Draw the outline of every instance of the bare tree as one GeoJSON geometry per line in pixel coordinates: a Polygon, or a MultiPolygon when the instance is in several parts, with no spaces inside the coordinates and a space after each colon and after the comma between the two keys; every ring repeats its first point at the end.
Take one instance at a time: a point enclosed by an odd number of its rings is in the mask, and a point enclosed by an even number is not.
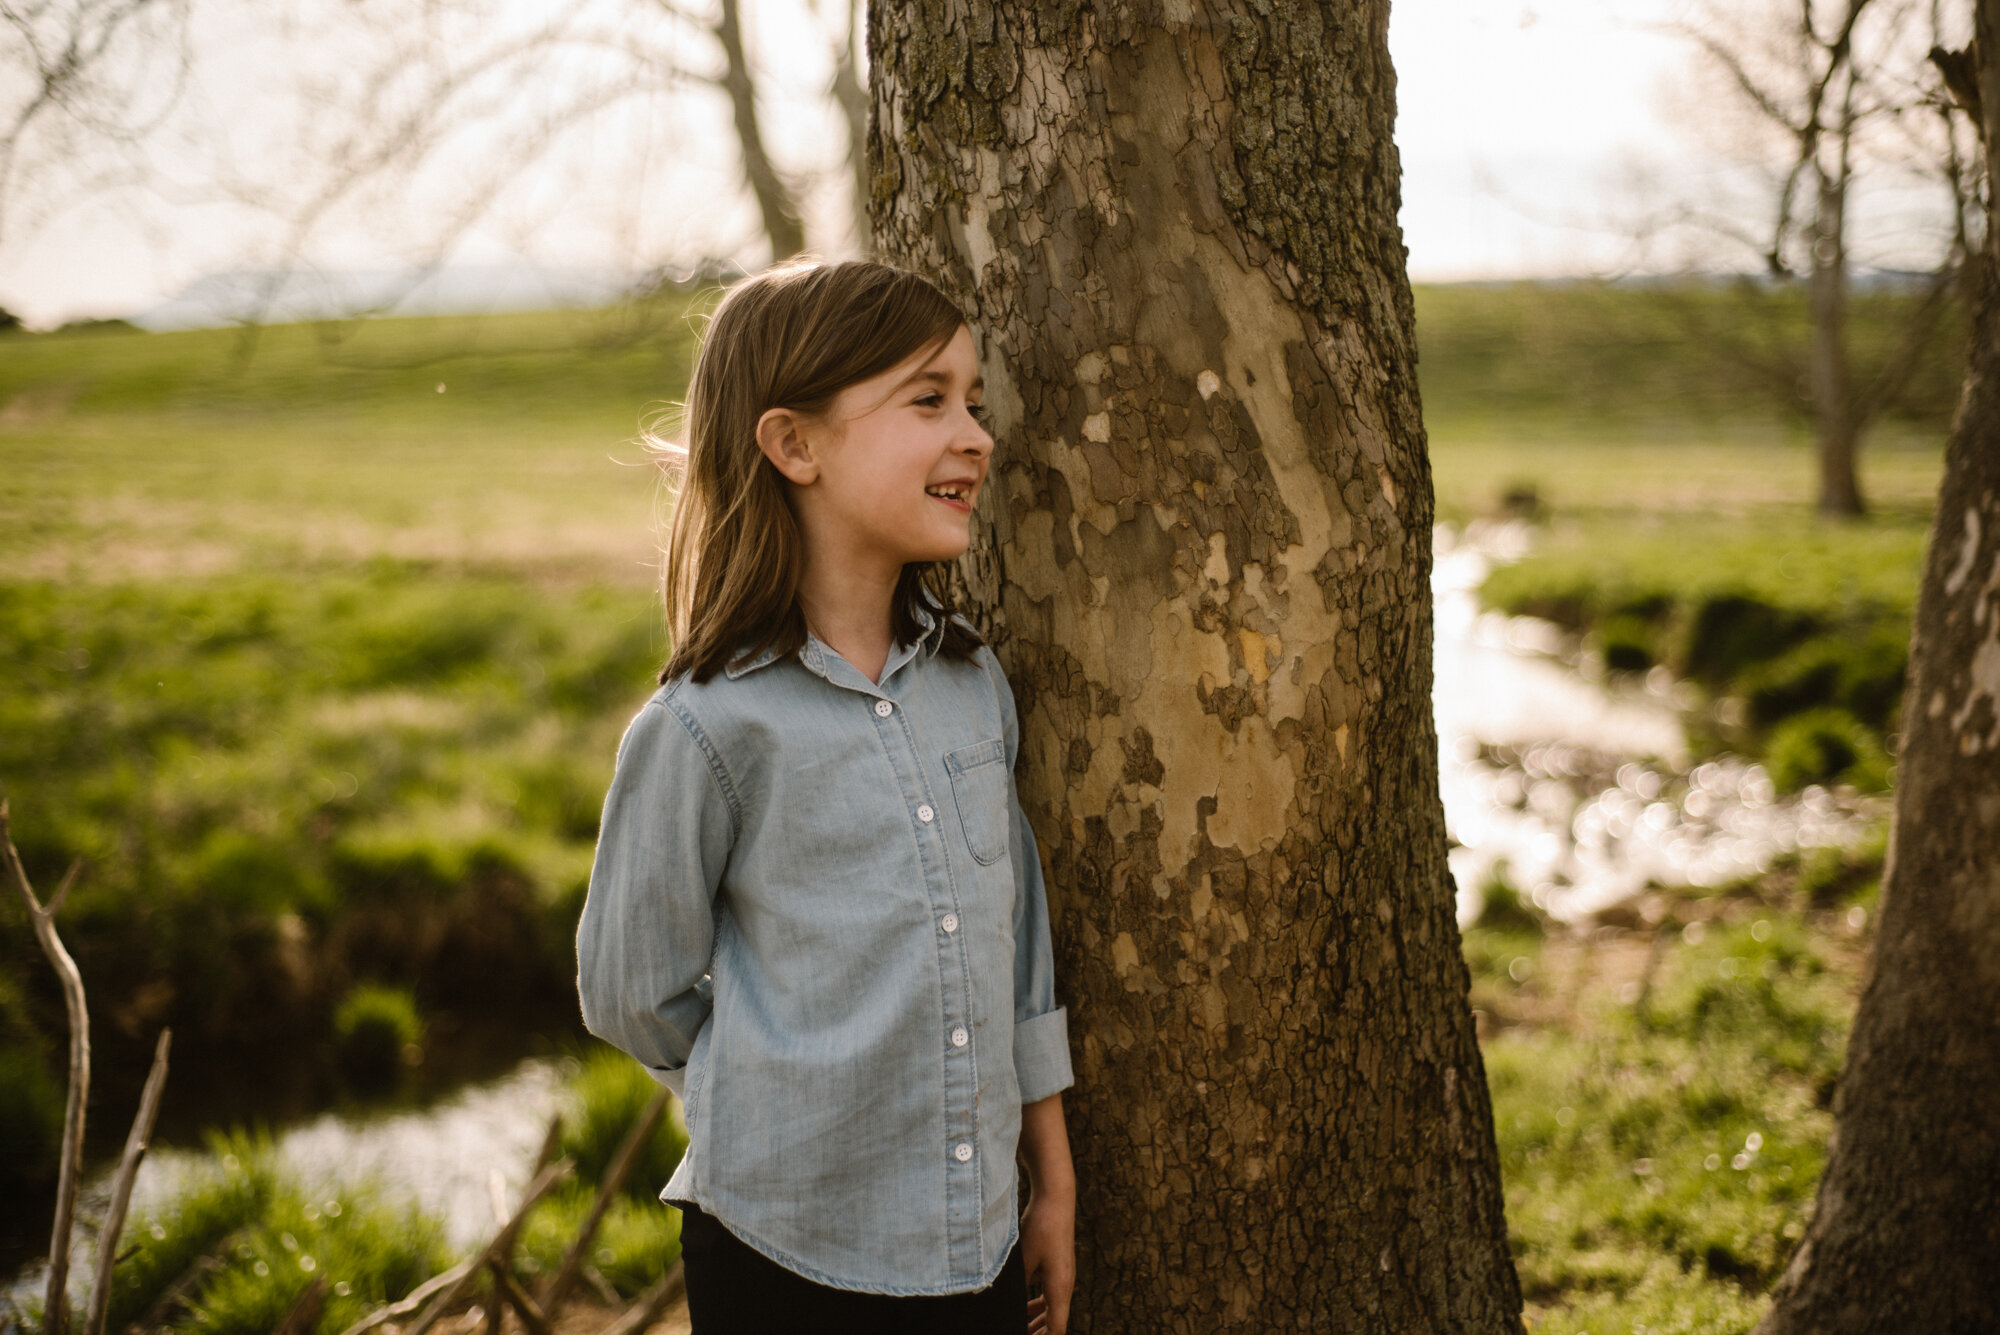
{"type": "Polygon", "coordinates": [[[188,72],[187,28],[189,0],[0,0],[0,243],[17,229],[24,193],[35,191],[44,218],[80,191],[113,176],[177,104],[188,72]]]}
{"type": "MultiPolygon", "coordinates": [[[[198,36],[186,38],[188,0],[0,0],[0,50],[45,90],[16,109],[14,137],[0,140],[0,187],[10,160],[57,164],[34,179],[37,201],[57,178],[88,177],[127,185],[148,202],[127,218],[156,217],[186,202],[228,209],[237,242],[210,262],[262,275],[239,304],[251,325],[277,313],[323,255],[364,235],[407,267],[403,288],[368,302],[379,311],[444,264],[475,230],[535,250],[543,225],[566,209],[594,230],[622,229],[636,268],[764,249],[781,258],[807,245],[804,202],[831,182],[845,194],[849,155],[799,170],[784,167],[784,135],[773,149],[772,122],[807,112],[839,125],[834,88],[801,84],[795,68],[774,102],[770,59],[759,57],[755,18],[828,26],[808,0],[585,0],[562,6],[522,6],[502,0],[352,0],[337,7],[205,0],[198,36]],[[712,146],[732,143],[737,190],[723,180],[693,198],[648,191],[659,174],[716,159],[712,146]],[[106,105],[87,144],[76,130],[55,153],[52,127],[90,112],[86,90],[106,105]],[[687,133],[717,110],[727,115],[729,141],[687,133]],[[159,20],[135,38],[149,13],[178,15],[177,44],[162,44],[159,20]],[[113,128],[128,139],[150,129],[161,132],[123,155],[104,151],[113,128]],[[670,250],[675,226],[707,237],[700,254],[670,250]],[[607,193],[591,212],[572,206],[576,181],[607,193]],[[741,199],[754,204],[756,231],[739,226],[741,199]],[[75,73],[89,58],[99,72],[88,83],[75,73]]],[[[832,80],[851,103],[860,83],[851,63],[832,80]]]]}
{"type": "MultiPolygon", "coordinates": [[[[321,76],[306,91],[321,138],[298,155],[303,170],[291,181],[263,169],[236,180],[235,194],[285,220],[279,254],[294,261],[340,211],[380,203],[446,174],[459,181],[453,201],[404,226],[436,263],[520,181],[526,168],[578,148],[601,151],[618,123],[626,129],[611,151],[637,158],[684,155],[688,147],[673,109],[689,93],[718,92],[728,105],[742,172],[773,259],[793,255],[806,246],[797,181],[779,169],[769,148],[760,76],[748,43],[742,0],[719,0],[708,14],[674,0],[616,0],[552,8],[533,26],[507,25],[505,8],[492,0],[441,0],[422,26],[365,16],[359,25],[378,38],[364,59],[367,77],[321,76]]],[[[691,201],[678,200],[663,207],[683,211],[691,201]]],[[[704,211],[724,201],[703,200],[704,211]]]]}
{"type": "MultiPolygon", "coordinates": [[[[1879,929],[1835,1102],[1836,1127],[1811,1222],[1776,1291],[1760,1335],[1850,1335],[1910,1331],[1955,1335],[1991,1331],[2000,1308],[2000,1232],[1993,1209],[2000,1192],[2000,871],[2000,489],[2000,215],[1989,195],[1974,303],[1974,330],[1964,389],[1950,439],[1914,623],[1911,680],[1879,929]]],[[[1977,0],[1976,34],[1967,51],[1940,53],[1982,138],[1989,176],[2000,167],[2000,0],[1977,0]]]]}
{"type": "Polygon", "coordinates": [[[1774,0],[1745,8],[1707,0],[1679,30],[1700,50],[1719,107],[1733,107],[1752,153],[1771,169],[1763,181],[1762,228],[1745,220],[1743,207],[1690,208],[1680,215],[1754,251],[1780,298],[1796,283],[1805,289],[1809,334],[1801,374],[1785,359],[1765,364],[1766,379],[1788,396],[1802,379],[1819,445],[1818,509],[1826,515],[1853,516],[1867,511],[1856,467],[1860,441],[1869,423],[1891,404],[1927,352],[1973,246],[1967,226],[1978,192],[1977,173],[1948,114],[1940,79],[1923,59],[1949,18],[1937,0],[1774,0]],[[1850,317],[1857,252],[1855,204],[1865,182],[1882,188],[1891,176],[1905,189],[1927,183],[1949,217],[1926,265],[1930,272],[1894,345],[1863,376],[1858,368],[1850,317]]]}
{"type": "Polygon", "coordinates": [[[805,248],[805,234],[791,190],[778,174],[769,157],[757,114],[755,80],[744,48],[739,0],[719,0],[719,14],[709,29],[721,47],[727,62],[722,85],[729,98],[746,177],[761,211],[773,261],[788,258],[805,248]]]}
{"type": "Polygon", "coordinates": [[[1401,242],[1387,0],[1204,0],[1161,8],[1102,0],[1065,8],[903,0],[876,5],[870,20],[875,240],[883,255],[937,277],[971,315],[999,445],[982,531],[958,572],[1019,694],[1022,803],[1044,852],[1079,1084],[1070,1094],[1078,1178],[1079,1332],[1519,1331],[1521,1299],[1506,1242],[1497,1152],[1448,875],[1432,710],[1431,475],[1418,401],[1412,307],[1401,242]]]}

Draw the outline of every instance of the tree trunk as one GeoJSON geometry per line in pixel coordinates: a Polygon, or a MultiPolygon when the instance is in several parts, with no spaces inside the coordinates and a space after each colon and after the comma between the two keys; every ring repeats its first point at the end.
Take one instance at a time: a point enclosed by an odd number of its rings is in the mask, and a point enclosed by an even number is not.
{"type": "Polygon", "coordinates": [[[721,0],[720,15],[714,31],[725,54],[724,88],[729,97],[747,179],[758,204],[774,261],[785,259],[805,249],[804,231],[793,197],[767,154],[758,119],[754,81],[743,42],[740,18],[740,0],[721,0]]]}
{"type": "MultiPolygon", "coordinates": [[[[1835,1100],[1836,1128],[1813,1219],[1780,1284],[1759,1335],[1987,1334],[2000,1309],[2000,1027],[2000,295],[1991,279],[2000,241],[2000,218],[1990,210],[1968,375],[1950,439],[1916,613],[1891,840],[1874,955],[1835,1100]]],[[[1983,131],[1989,168],[2000,168],[2000,0],[1978,0],[1975,51],[1982,52],[1983,131]]]]}
{"type": "Polygon", "coordinates": [[[1809,378],[1818,445],[1819,479],[1818,511],[1826,516],[1855,517],[1865,512],[1856,474],[1856,454],[1860,428],[1848,347],[1847,318],[1849,276],[1844,237],[1845,163],[1838,177],[1819,171],[1809,283],[1811,328],[1809,378]]]}
{"type": "Polygon", "coordinates": [[[1080,1184],[1077,1332],[1505,1332],[1521,1328],[1484,1071],[1474,1034],[1448,872],[1432,708],[1431,479],[1419,410],[1383,0],[1006,6],[974,0],[878,1],[871,19],[871,188],[878,253],[938,278],[973,317],[999,450],[973,551],[959,571],[1020,696],[1022,799],[1045,856],[1078,1081],[1068,1098],[1080,1184]]]}

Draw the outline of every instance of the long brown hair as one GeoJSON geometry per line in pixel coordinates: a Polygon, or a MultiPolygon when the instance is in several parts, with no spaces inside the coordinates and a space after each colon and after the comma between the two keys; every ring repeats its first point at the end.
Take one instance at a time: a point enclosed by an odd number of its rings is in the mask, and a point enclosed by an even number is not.
{"type": "MultiPolygon", "coordinates": [[[[782,407],[810,415],[825,413],[840,390],[888,370],[921,351],[944,346],[966,320],[947,296],[919,274],[872,261],[825,264],[807,256],[778,264],[730,287],[712,316],[696,360],[683,410],[684,445],[647,437],[680,483],[662,561],[661,590],[673,646],[659,681],[687,673],[700,683],[731,663],[747,662],[766,650],[790,654],[806,643],[806,623],[797,598],[806,559],[802,534],[786,498],[784,480],[756,444],[756,424],[766,410],[782,407]]],[[[981,641],[951,618],[953,608],[942,586],[941,564],[906,564],[892,600],[892,630],[899,643],[914,643],[924,630],[919,611],[944,621],[942,650],[954,657],[969,657],[981,641]]]]}

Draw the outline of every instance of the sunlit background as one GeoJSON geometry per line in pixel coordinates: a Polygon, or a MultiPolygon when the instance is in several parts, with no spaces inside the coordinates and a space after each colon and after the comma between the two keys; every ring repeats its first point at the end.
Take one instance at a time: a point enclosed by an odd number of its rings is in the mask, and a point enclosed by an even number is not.
{"type": "MultiPolygon", "coordinates": [[[[330,1279],[320,1330],[338,1331],[491,1235],[494,1191],[519,1193],[553,1111],[580,1177],[537,1210],[514,1265],[543,1295],[652,1084],[577,1028],[571,942],[618,732],[649,691],[666,647],[652,582],[661,495],[639,435],[685,387],[697,316],[727,276],[770,259],[775,234],[726,85],[749,81],[771,174],[814,252],[857,253],[853,143],[866,60],[848,0],[740,0],[743,60],[731,70],[723,0],[150,0],[53,93],[68,18],[108,12],[83,0],[0,4],[0,784],[25,866],[45,897],[74,861],[86,870],[58,922],[89,987],[97,1058],[74,1295],[84,1302],[113,1163],[161,1026],[176,1032],[157,1150],[141,1173],[111,1318],[194,1332],[269,1331],[315,1274],[330,1279]]],[[[1830,57],[1828,0],[1406,0],[1391,11],[1406,235],[1433,482],[1439,776],[1518,1261],[1535,1331],[1748,1331],[1806,1218],[1880,888],[1913,601],[1965,339],[1958,276],[1987,188],[1926,52],[1964,41],[1965,3],[1867,0],[1849,52],[1830,57]],[[1806,373],[1815,346],[1848,368],[1830,389],[1806,373]],[[1853,467],[1825,469],[1826,441],[1852,438],[1853,467]],[[1824,85],[1810,152],[1798,121],[1824,85]]],[[[0,1261],[30,1328],[42,1293],[66,1062],[63,1001],[13,890],[0,891],[0,1196],[37,1204],[5,1216],[0,1261]]],[[[651,1199],[683,1144],[672,1113],[592,1242],[579,1304],[611,1315],[668,1273],[678,1222],[651,1199]]]]}
{"type": "MultiPolygon", "coordinates": [[[[150,327],[240,316],[244,295],[215,276],[306,269],[323,281],[283,289],[306,304],[403,294],[404,308],[508,309],[555,299],[591,303],[644,273],[722,259],[755,266],[770,252],[744,179],[710,13],[680,19],[654,0],[487,0],[447,5],[198,0],[178,23],[133,24],[103,80],[124,116],[148,131],[125,144],[44,113],[13,161],[0,259],[0,303],[36,328],[85,317],[137,317],[150,327]],[[414,267],[458,269],[410,293],[414,267]],[[184,42],[185,68],[167,57],[184,42]]],[[[1681,25],[1698,17],[1676,0],[1424,0],[1392,8],[1408,261],[1415,281],[1564,277],[1754,266],[1755,251],[1724,237],[1729,227],[1761,233],[1771,204],[1756,183],[1786,159],[1727,110],[1681,25]],[[1676,230],[1669,222],[1690,208],[1715,209],[1728,227],[1676,230]]],[[[856,246],[846,127],[830,88],[851,19],[844,0],[767,0],[742,15],[771,155],[801,204],[809,247],[839,257],[856,246]]],[[[1907,178],[1871,172],[1859,183],[1861,256],[1868,267],[1931,268],[1946,219],[1942,201],[1907,178]]]]}

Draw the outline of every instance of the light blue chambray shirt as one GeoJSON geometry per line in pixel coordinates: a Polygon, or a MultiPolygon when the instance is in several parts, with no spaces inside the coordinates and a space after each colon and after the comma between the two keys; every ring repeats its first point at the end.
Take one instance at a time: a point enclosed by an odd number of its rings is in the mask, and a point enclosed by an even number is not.
{"type": "Polygon", "coordinates": [[[937,653],[944,625],[930,618],[920,643],[895,648],[877,685],[815,636],[794,655],[766,654],[698,684],[683,675],[663,685],[634,718],[620,744],[578,935],[579,990],[586,1027],[634,1056],[683,1097],[691,1146],[661,1197],[694,1202],[754,1248],[795,1272],[836,1288],[911,1295],[979,1290],[994,1281],[1018,1234],[1016,1150],[1022,1107],[1072,1084],[1065,1011],[1055,1004],[1045,891],[1035,842],[1013,791],[1018,734],[1011,692],[989,648],[965,662],[937,653]]]}

